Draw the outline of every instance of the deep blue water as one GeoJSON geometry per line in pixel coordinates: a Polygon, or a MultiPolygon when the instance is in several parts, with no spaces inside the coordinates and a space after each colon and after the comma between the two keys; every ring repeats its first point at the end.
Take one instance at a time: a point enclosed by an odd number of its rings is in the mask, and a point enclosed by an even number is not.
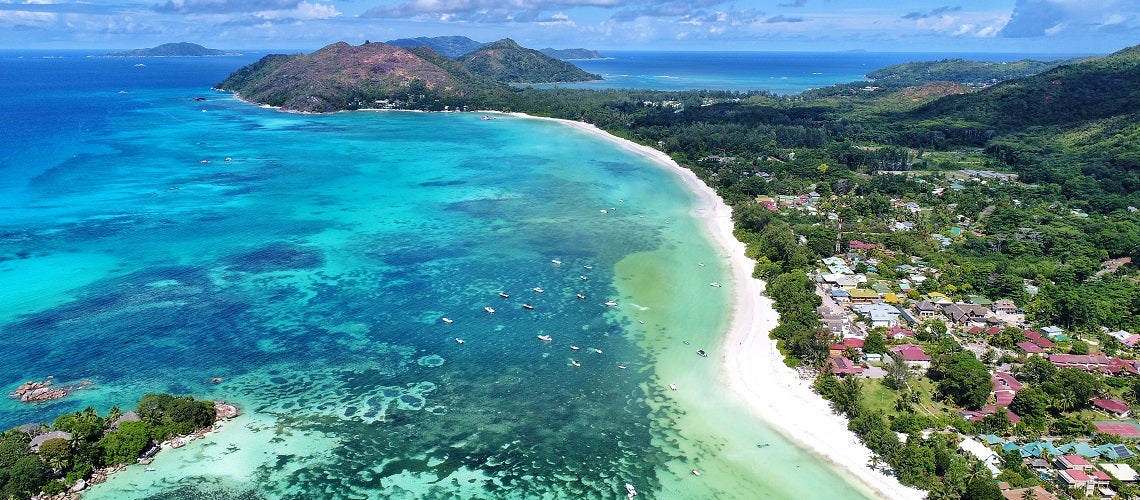
{"type": "Polygon", "coordinates": [[[741,91],[759,90],[782,94],[796,94],[809,89],[862,80],[868,72],[899,63],[957,58],[991,61],[1014,61],[1023,59],[1048,60],[1062,59],[1077,56],[1073,54],[1039,54],[917,53],[841,52],[687,52],[605,51],[606,59],[571,61],[584,70],[602,75],[605,81],[555,85],[561,87],[584,88],[643,88],[661,90],[707,89],[741,91]]]}

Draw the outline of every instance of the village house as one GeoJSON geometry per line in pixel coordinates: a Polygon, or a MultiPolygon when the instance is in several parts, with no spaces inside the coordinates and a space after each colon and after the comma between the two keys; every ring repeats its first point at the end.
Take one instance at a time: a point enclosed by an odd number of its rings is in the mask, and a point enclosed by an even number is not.
{"type": "Polygon", "coordinates": [[[914,308],[917,317],[921,320],[939,316],[939,312],[936,305],[928,301],[920,301],[914,304],[914,308]]]}
{"type": "Polygon", "coordinates": [[[69,441],[71,440],[71,434],[63,431],[56,430],[33,437],[29,443],[30,450],[34,453],[38,453],[41,445],[45,442],[52,439],[63,439],[69,441]]]}
{"type": "Polygon", "coordinates": [[[863,371],[862,366],[854,364],[851,360],[842,356],[833,356],[828,357],[827,362],[827,366],[831,373],[837,375],[860,375],[863,371]]]}
{"type": "Polygon", "coordinates": [[[900,355],[905,363],[912,368],[927,369],[930,367],[932,359],[920,346],[913,344],[903,344],[901,345],[892,347],[891,351],[900,355]]]}
{"type": "Polygon", "coordinates": [[[1119,399],[1113,398],[1094,398],[1090,401],[1095,407],[1114,415],[1118,418],[1126,418],[1130,412],[1130,408],[1127,403],[1119,399]]]}
{"type": "Polygon", "coordinates": [[[994,372],[991,376],[991,380],[993,385],[992,392],[994,396],[996,406],[1003,407],[1008,407],[1014,398],[1017,392],[1023,388],[1023,384],[1014,378],[1012,374],[1001,372],[994,372]]]}
{"type": "Polygon", "coordinates": [[[848,291],[850,304],[874,304],[882,302],[882,299],[878,293],[873,290],[856,288],[848,291]]]}
{"type": "Polygon", "coordinates": [[[1140,480],[1140,475],[1129,465],[1125,463],[1116,464],[1110,463],[1101,463],[1100,466],[1106,473],[1118,480],[1124,482],[1135,482],[1140,480]]]}
{"type": "Polygon", "coordinates": [[[1108,372],[1109,361],[1108,357],[1102,354],[1081,355],[1063,354],[1054,354],[1049,356],[1049,361],[1059,368],[1075,368],[1091,372],[1108,372]]]}
{"type": "Polygon", "coordinates": [[[992,310],[996,313],[1000,314],[1013,315],[1017,313],[1017,306],[1012,300],[1006,299],[999,299],[992,304],[992,310]]]}
{"type": "Polygon", "coordinates": [[[1023,342],[1018,343],[1015,345],[1028,355],[1032,356],[1036,355],[1039,356],[1044,354],[1045,350],[1033,342],[1028,340],[1023,342]]]}
{"type": "Polygon", "coordinates": [[[841,342],[830,344],[829,349],[830,355],[835,356],[840,356],[849,348],[854,350],[857,352],[861,352],[864,343],[863,339],[852,337],[846,337],[848,338],[843,338],[841,342]]]}
{"type": "Polygon", "coordinates": [[[872,328],[877,327],[890,328],[899,324],[900,320],[909,321],[913,319],[903,311],[893,306],[885,304],[862,304],[852,306],[852,310],[870,320],[872,328]]]}

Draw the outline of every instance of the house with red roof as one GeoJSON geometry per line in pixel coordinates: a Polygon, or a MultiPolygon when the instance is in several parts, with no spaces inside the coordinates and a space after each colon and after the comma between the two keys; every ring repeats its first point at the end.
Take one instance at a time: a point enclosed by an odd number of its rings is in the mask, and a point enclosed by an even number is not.
{"type": "Polygon", "coordinates": [[[1046,351],[1036,344],[1030,341],[1025,341],[1016,344],[1022,351],[1029,355],[1043,355],[1046,351]]]}
{"type": "Polygon", "coordinates": [[[900,340],[909,337],[913,338],[915,336],[914,332],[908,329],[898,326],[892,326],[888,331],[887,338],[889,339],[900,340]]]}
{"type": "Polygon", "coordinates": [[[1140,368],[1135,360],[1126,360],[1118,358],[1109,358],[1108,368],[1107,371],[1115,376],[1140,375],[1140,368]]]}
{"type": "Polygon", "coordinates": [[[1068,469],[1084,470],[1096,468],[1086,459],[1077,454],[1059,455],[1055,460],[1055,464],[1058,469],[1068,469]]]}
{"type": "Polygon", "coordinates": [[[900,355],[904,361],[912,368],[921,368],[925,369],[930,367],[932,359],[927,353],[925,353],[921,346],[909,343],[892,347],[891,351],[900,355]]]}
{"type": "Polygon", "coordinates": [[[1049,361],[1059,368],[1075,368],[1091,372],[1108,372],[1109,358],[1102,354],[1077,355],[1069,354],[1054,354],[1049,356],[1049,361]]]}
{"type": "Polygon", "coordinates": [[[1109,413],[1115,414],[1118,418],[1126,418],[1130,411],[1130,408],[1127,403],[1119,399],[1113,398],[1093,398],[1091,401],[1094,406],[1109,413]]]}
{"type": "Polygon", "coordinates": [[[1055,347],[1054,342],[1040,334],[1041,333],[1031,330],[1025,330],[1023,333],[1030,342],[1032,342],[1043,349],[1050,349],[1055,347]]]}
{"type": "Polygon", "coordinates": [[[826,363],[832,373],[836,375],[840,375],[844,376],[849,375],[860,375],[863,371],[863,367],[859,365],[854,364],[851,360],[841,356],[830,356],[826,363]]]}
{"type": "Polygon", "coordinates": [[[1087,495],[1091,494],[1093,489],[1093,484],[1092,479],[1085,471],[1078,469],[1065,469],[1058,472],[1058,479],[1062,481],[1067,488],[1071,489],[1084,490],[1087,495]]]}
{"type": "Polygon", "coordinates": [[[877,246],[875,244],[871,243],[862,242],[858,240],[849,240],[849,250],[870,250],[875,248],[877,246]]]}
{"type": "Polygon", "coordinates": [[[841,342],[829,344],[830,355],[835,356],[841,355],[849,348],[861,351],[864,344],[864,339],[853,337],[845,337],[841,342]]]}
{"type": "Polygon", "coordinates": [[[1020,381],[1016,380],[1011,374],[1002,372],[994,372],[991,376],[991,380],[993,385],[992,392],[995,398],[996,406],[1001,407],[1008,407],[1014,398],[1017,392],[1022,389],[1023,385],[1020,381]]]}
{"type": "Polygon", "coordinates": [[[993,336],[1001,332],[1001,328],[997,326],[993,326],[985,330],[986,334],[993,336]]]}

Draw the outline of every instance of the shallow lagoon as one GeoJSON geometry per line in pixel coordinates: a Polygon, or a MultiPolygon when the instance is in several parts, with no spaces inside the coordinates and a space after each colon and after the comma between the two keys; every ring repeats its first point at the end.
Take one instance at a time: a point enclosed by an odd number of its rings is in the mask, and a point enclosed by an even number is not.
{"type": "Polygon", "coordinates": [[[719,386],[717,362],[694,355],[695,348],[715,349],[726,323],[732,287],[720,257],[689,214],[694,198],[672,174],[627,151],[556,123],[505,117],[481,121],[480,115],[362,112],[315,116],[281,114],[183,84],[132,88],[129,65],[116,85],[67,92],[55,105],[99,99],[94,112],[73,116],[85,126],[34,142],[56,144],[42,155],[15,151],[5,173],[0,273],[0,332],[6,345],[0,380],[6,386],[52,374],[60,383],[94,382],[66,400],[32,407],[0,400],[0,424],[50,419],[59,412],[132,403],[148,391],[167,391],[235,401],[247,413],[207,439],[160,455],[151,473],[135,468],[95,489],[90,498],[200,497],[613,498],[631,481],[646,498],[859,498],[863,496],[825,465],[769,432],[719,386]]]}

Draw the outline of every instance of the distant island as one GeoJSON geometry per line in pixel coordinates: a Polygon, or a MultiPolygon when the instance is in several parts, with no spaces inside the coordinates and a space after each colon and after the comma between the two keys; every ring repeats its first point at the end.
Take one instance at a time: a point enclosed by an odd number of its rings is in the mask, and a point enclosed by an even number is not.
{"type": "Polygon", "coordinates": [[[270,55],[238,71],[217,85],[217,89],[233,92],[245,100],[277,107],[287,111],[320,112],[367,108],[392,108],[434,110],[456,109],[478,101],[475,97],[511,94],[511,84],[550,83],[600,80],[601,76],[586,72],[573,65],[519,45],[511,39],[502,39],[451,60],[428,46],[405,48],[377,42],[354,46],[344,42],[335,43],[310,54],[288,55],[270,55]]]}
{"type": "MultiPolygon", "coordinates": [[[[401,48],[428,47],[449,58],[456,59],[490,44],[476,41],[464,36],[438,36],[436,37],[421,37],[390,40],[384,43],[401,48]]],[[[538,51],[555,59],[598,59],[607,57],[594,50],[582,48],[563,49],[543,48],[538,51]]]]}
{"type": "Polygon", "coordinates": [[[185,42],[179,42],[175,43],[167,43],[155,47],[114,52],[103,54],[102,57],[193,57],[216,56],[236,56],[241,55],[240,53],[207,48],[197,44],[185,42]]]}
{"type": "Polygon", "coordinates": [[[565,60],[571,59],[575,60],[579,59],[583,60],[588,59],[603,59],[607,57],[595,50],[580,48],[565,49],[543,48],[538,51],[553,58],[565,60]]]}

